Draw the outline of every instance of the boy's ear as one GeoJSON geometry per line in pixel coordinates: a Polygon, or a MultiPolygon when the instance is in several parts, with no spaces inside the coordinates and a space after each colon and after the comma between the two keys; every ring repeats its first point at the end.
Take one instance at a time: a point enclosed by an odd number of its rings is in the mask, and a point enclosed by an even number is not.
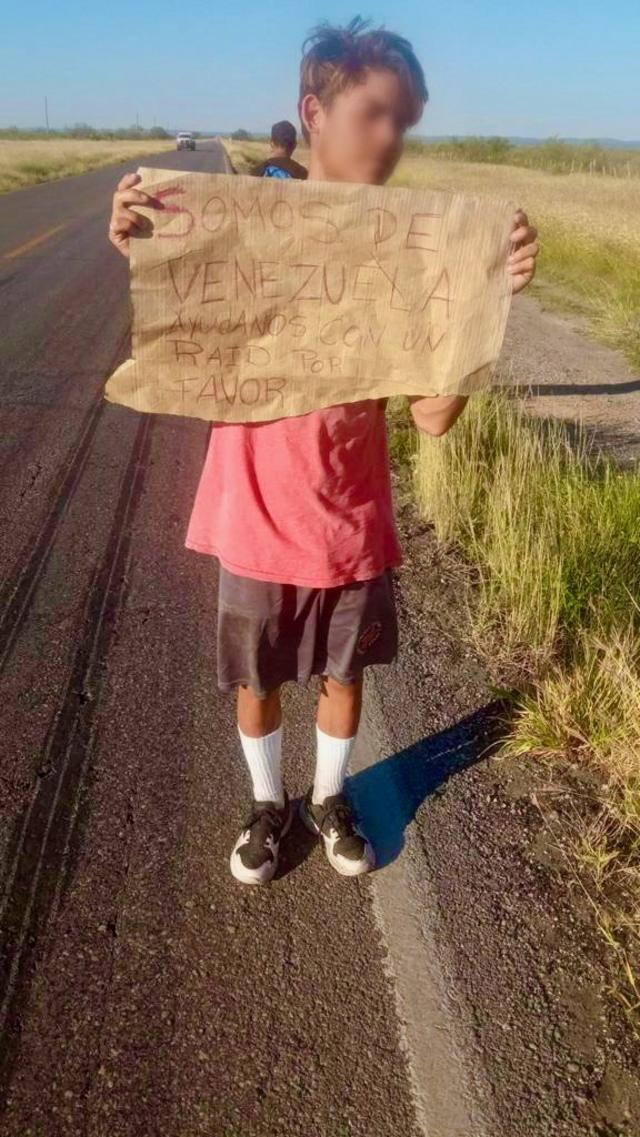
{"type": "Polygon", "coordinates": [[[322,106],[316,95],[309,93],[302,99],[299,110],[300,118],[310,135],[318,133],[323,112],[322,106]]]}

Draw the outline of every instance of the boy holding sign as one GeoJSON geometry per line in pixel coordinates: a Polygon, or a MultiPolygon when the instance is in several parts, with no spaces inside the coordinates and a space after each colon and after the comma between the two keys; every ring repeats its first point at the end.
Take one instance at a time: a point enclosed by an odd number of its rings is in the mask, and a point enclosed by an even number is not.
{"type": "MultiPolygon", "coordinates": [[[[285,681],[307,682],[312,673],[322,677],[316,721],[316,762],[314,778],[301,803],[301,818],[323,843],[330,864],[342,875],[355,876],[372,868],[375,856],[344,792],[345,777],[360,718],[364,667],[395,659],[398,635],[391,570],[403,560],[393,513],[385,414],[386,398],[330,406],[307,414],[254,423],[214,423],[185,541],[187,547],[219,558],[218,685],[223,692],[237,690],[238,732],[252,782],[253,803],[230,856],[231,871],[242,883],[266,883],[277,869],[279,844],[291,823],[291,804],[281,775],[282,723],[280,688],[285,681]]],[[[320,25],[305,43],[300,75],[299,116],[311,152],[308,179],[384,185],[398,164],[406,130],[420,120],[428,97],[423,71],[408,41],[384,29],[370,30],[358,17],[343,29],[320,25]]],[[[109,238],[125,256],[139,217],[130,206],[154,206],[154,199],[134,188],[139,175],[123,177],[115,195],[109,238]]],[[[515,293],[533,278],[538,248],[535,229],[520,210],[514,217],[508,273],[515,293]]],[[[411,397],[411,411],[418,430],[442,436],[464,410],[464,396],[411,397]]]]}

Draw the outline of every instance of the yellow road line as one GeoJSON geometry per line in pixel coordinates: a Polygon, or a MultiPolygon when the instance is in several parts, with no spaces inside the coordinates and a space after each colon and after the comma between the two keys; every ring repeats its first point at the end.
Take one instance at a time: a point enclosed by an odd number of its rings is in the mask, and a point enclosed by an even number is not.
{"type": "Polygon", "coordinates": [[[6,259],[12,259],[19,256],[35,247],[43,242],[65,227],[64,223],[54,227],[5,254],[6,259]]]}

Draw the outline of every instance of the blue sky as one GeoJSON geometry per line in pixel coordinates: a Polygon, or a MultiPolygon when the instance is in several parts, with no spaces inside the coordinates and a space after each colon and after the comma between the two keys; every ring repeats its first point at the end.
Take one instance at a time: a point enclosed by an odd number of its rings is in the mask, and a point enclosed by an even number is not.
{"type": "Polygon", "coordinates": [[[428,134],[492,134],[640,139],[640,0],[543,0],[509,5],[502,0],[399,0],[362,6],[327,0],[245,0],[113,1],[108,4],[69,0],[11,4],[4,16],[0,64],[0,126],[43,124],[45,94],[48,98],[50,126],[59,127],[81,121],[100,126],[130,125],[138,114],[141,125],[163,124],[170,128],[231,130],[237,127],[265,131],[275,119],[289,118],[297,124],[296,99],[301,42],[309,28],[320,18],[342,23],[358,13],[409,37],[424,68],[431,98],[417,132],[428,134]]]}

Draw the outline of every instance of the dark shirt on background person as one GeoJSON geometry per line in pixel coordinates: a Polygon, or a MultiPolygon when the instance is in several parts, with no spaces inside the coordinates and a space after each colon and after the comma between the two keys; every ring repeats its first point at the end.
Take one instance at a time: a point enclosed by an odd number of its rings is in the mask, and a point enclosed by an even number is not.
{"type": "Polygon", "coordinates": [[[297,134],[293,124],[285,120],[273,125],[271,132],[271,144],[272,152],[267,158],[253,167],[250,174],[260,177],[268,177],[306,179],[308,175],[307,169],[291,157],[297,143],[297,134]]]}

